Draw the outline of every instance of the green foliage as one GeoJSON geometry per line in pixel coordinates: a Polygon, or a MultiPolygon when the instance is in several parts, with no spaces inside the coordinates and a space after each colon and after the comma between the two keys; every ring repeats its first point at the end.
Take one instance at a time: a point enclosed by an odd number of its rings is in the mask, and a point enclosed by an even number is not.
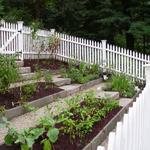
{"type": "Polygon", "coordinates": [[[9,56],[0,55],[0,67],[1,65],[0,70],[0,93],[6,93],[4,92],[8,91],[10,84],[15,82],[20,78],[19,74],[18,67],[15,61],[15,57],[9,56]]]}
{"type": "Polygon", "coordinates": [[[101,1],[95,0],[92,1],[88,0],[61,0],[63,1],[57,0],[29,0],[31,1],[23,0],[22,1],[16,0],[0,0],[0,17],[8,20],[9,21],[15,21],[22,20],[28,25],[32,25],[35,29],[40,25],[47,29],[54,28],[58,30],[59,32],[63,32],[78,36],[99,40],[100,39],[106,39],[112,43],[119,44],[121,46],[125,44],[127,48],[131,48],[131,46],[138,45],[135,47],[143,47],[137,50],[145,49],[149,52],[149,24],[150,21],[149,0],[144,0],[136,1],[134,0],[130,1],[126,1],[116,0],[118,1],[106,0],[101,1]],[[131,34],[132,40],[128,37],[129,32],[131,34]],[[119,40],[119,36],[121,37],[120,42],[119,40]],[[138,22],[144,22],[141,24],[138,22]],[[121,36],[120,35],[125,35],[121,36]]]}
{"type": "Polygon", "coordinates": [[[31,97],[33,94],[34,93],[36,92],[37,86],[36,84],[28,84],[21,87],[21,99],[24,101],[31,97]]]}
{"type": "Polygon", "coordinates": [[[35,107],[28,103],[23,103],[23,107],[25,110],[30,112],[31,111],[36,111],[37,109],[35,107]]]}
{"type": "MultiPolygon", "coordinates": [[[[71,141],[75,139],[76,138],[80,138],[82,141],[82,137],[83,139],[87,133],[91,132],[94,124],[99,121],[103,118],[111,111],[119,106],[118,102],[116,100],[106,99],[99,99],[95,98],[93,91],[89,91],[81,96],[80,97],[82,108],[79,103],[78,97],[74,97],[73,100],[77,102],[79,104],[72,104],[70,109],[66,109],[63,113],[58,116],[58,121],[61,122],[62,126],[60,130],[64,133],[70,136],[71,141]]],[[[72,98],[69,100],[67,101],[70,101],[72,100],[72,98]]]]}
{"type": "Polygon", "coordinates": [[[11,126],[10,122],[5,118],[3,116],[3,123],[0,124],[1,129],[2,128],[6,127],[8,130],[7,136],[6,134],[4,141],[5,139],[5,144],[8,145],[19,144],[21,150],[32,150],[32,148],[36,140],[40,138],[45,132],[46,134],[46,138],[41,141],[41,144],[43,144],[43,149],[46,150],[52,150],[52,144],[56,142],[58,138],[59,131],[58,129],[54,127],[55,123],[55,121],[51,118],[45,117],[40,119],[39,126],[35,128],[28,128],[22,129],[19,131],[12,127],[11,126]]]}
{"type": "Polygon", "coordinates": [[[111,88],[113,91],[117,91],[119,92],[121,96],[128,97],[133,97],[133,96],[135,93],[135,86],[133,82],[125,75],[123,74],[116,74],[112,76],[111,83],[111,88]]]}
{"type": "Polygon", "coordinates": [[[80,84],[82,84],[95,79],[99,78],[100,71],[99,66],[95,64],[91,65],[88,65],[83,62],[80,63],[78,67],[75,62],[70,62],[69,65],[68,69],[66,73],[67,74],[66,76],[70,78],[71,78],[72,82],[82,83],[80,84]]]}
{"type": "Polygon", "coordinates": [[[35,39],[37,38],[37,34],[36,34],[38,30],[40,27],[40,22],[38,21],[33,21],[30,26],[31,26],[32,34],[32,38],[35,39]]]}
{"type": "Polygon", "coordinates": [[[121,47],[125,47],[126,46],[126,42],[125,35],[123,34],[117,34],[114,38],[115,43],[119,46],[121,47]]]}
{"type": "Polygon", "coordinates": [[[48,70],[47,70],[43,72],[43,76],[44,80],[46,82],[45,85],[46,83],[45,87],[46,89],[50,87],[52,84],[52,75],[50,71],[48,70]]]}
{"type": "Polygon", "coordinates": [[[43,149],[46,150],[52,150],[52,144],[53,144],[57,141],[59,133],[59,131],[56,127],[55,129],[55,122],[56,124],[55,120],[54,120],[51,118],[46,116],[46,117],[41,118],[39,121],[39,126],[42,126],[45,130],[46,131],[47,131],[46,137],[47,136],[44,140],[43,139],[41,143],[43,144],[43,149]]]}
{"type": "Polygon", "coordinates": [[[5,106],[0,106],[0,115],[3,115],[5,111],[5,106]]]}

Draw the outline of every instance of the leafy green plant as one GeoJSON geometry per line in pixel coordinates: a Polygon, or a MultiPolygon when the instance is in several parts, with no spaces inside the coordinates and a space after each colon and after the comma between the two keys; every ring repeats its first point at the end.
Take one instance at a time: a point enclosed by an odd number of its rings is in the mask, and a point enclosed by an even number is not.
{"type": "Polygon", "coordinates": [[[39,121],[39,126],[43,126],[41,127],[45,129],[46,132],[47,130],[46,138],[41,141],[41,144],[43,144],[43,150],[52,150],[52,148],[53,144],[57,141],[59,133],[59,131],[56,127],[55,129],[55,123],[56,123],[54,119],[51,118],[46,116],[46,117],[41,118],[39,121]]]}
{"type": "Polygon", "coordinates": [[[8,90],[10,86],[10,84],[15,82],[20,78],[19,74],[19,70],[17,65],[15,61],[15,57],[11,56],[5,56],[0,54],[0,67],[1,65],[0,70],[0,93],[5,93],[7,90],[8,92],[8,90]]]}
{"type": "MultiPolygon", "coordinates": [[[[118,107],[119,107],[119,105],[118,101],[110,99],[96,99],[93,91],[89,91],[87,92],[81,96],[79,96],[81,103],[75,104],[74,102],[70,104],[70,109],[66,109],[63,113],[59,115],[58,119],[62,124],[62,126],[60,130],[62,132],[65,134],[69,135],[69,136],[72,142],[75,138],[80,138],[82,141],[82,137],[83,139],[87,133],[91,132],[94,124],[99,121],[106,116],[109,112],[118,107]]],[[[75,97],[74,99],[76,100],[77,98],[75,97]]],[[[79,101],[78,99],[77,102],[79,101]]]]}
{"type": "Polygon", "coordinates": [[[78,65],[77,66],[77,62],[71,61],[69,64],[69,66],[65,76],[70,77],[73,82],[77,82],[82,84],[87,82],[98,78],[100,73],[100,71],[99,66],[95,64],[91,65],[86,64],[83,62],[82,62],[78,65]]]}
{"type": "Polygon", "coordinates": [[[5,119],[3,116],[2,120],[3,118],[3,123],[0,124],[0,127],[4,127],[8,129],[8,132],[4,139],[5,140],[5,144],[8,145],[19,144],[21,149],[22,150],[31,150],[33,145],[38,138],[45,132],[43,128],[28,128],[22,129],[19,131],[18,132],[15,128],[11,127],[11,125],[9,121],[8,121],[6,117],[5,119]]]}
{"type": "Polygon", "coordinates": [[[31,111],[36,111],[38,109],[36,108],[30,104],[28,103],[23,103],[23,107],[25,110],[30,112],[31,111]]]}
{"type": "Polygon", "coordinates": [[[28,84],[26,85],[21,87],[21,100],[25,101],[32,96],[35,91],[36,93],[37,85],[35,84],[28,84]]]}
{"type": "Polygon", "coordinates": [[[44,80],[46,83],[45,87],[46,89],[50,87],[52,84],[52,75],[50,71],[48,70],[46,70],[46,72],[45,70],[43,74],[44,80]]]}
{"type": "Polygon", "coordinates": [[[5,111],[5,106],[0,106],[0,115],[3,115],[5,111]]]}
{"type": "Polygon", "coordinates": [[[32,150],[32,148],[36,140],[40,138],[39,137],[43,136],[44,133],[46,133],[46,138],[44,138],[41,142],[42,145],[43,143],[43,150],[52,150],[52,144],[56,142],[58,138],[59,131],[58,129],[54,127],[55,123],[55,121],[51,118],[47,117],[41,118],[39,122],[39,126],[35,128],[28,128],[22,129],[19,131],[18,131],[13,127],[12,127],[10,122],[6,119],[8,118],[3,117],[3,123],[0,124],[0,128],[4,128],[4,127],[8,129],[8,132],[4,139],[5,140],[5,144],[10,146],[15,144],[19,144],[21,150],[32,150]]]}
{"type": "Polygon", "coordinates": [[[116,74],[112,76],[111,83],[111,88],[113,91],[117,91],[119,92],[121,96],[128,97],[132,97],[135,93],[135,86],[133,82],[131,82],[133,81],[129,79],[126,75],[122,74],[116,74]]]}

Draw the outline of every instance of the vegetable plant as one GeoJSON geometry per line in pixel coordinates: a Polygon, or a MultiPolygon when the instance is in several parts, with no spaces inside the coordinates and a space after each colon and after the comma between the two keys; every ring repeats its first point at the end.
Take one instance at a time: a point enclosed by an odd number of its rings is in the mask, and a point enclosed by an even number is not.
{"type": "Polygon", "coordinates": [[[23,150],[32,150],[33,146],[34,145],[36,140],[40,138],[38,137],[42,137],[41,143],[43,146],[43,150],[52,150],[53,148],[53,143],[55,143],[57,141],[59,133],[59,131],[58,129],[53,126],[55,126],[55,122],[52,118],[46,117],[41,118],[37,127],[33,128],[25,128],[18,131],[13,127],[12,127],[10,122],[6,119],[8,118],[3,117],[3,123],[0,124],[0,128],[4,128],[4,127],[8,129],[8,132],[4,139],[5,140],[5,144],[10,146],[15,144],[20,145],[20,149],[23,150]],[[46,133],[46,138],[45,136],[46,133]]]}
{"type": "Polygon", "coordinates": [[[111,79],[111,88],[113,91],[117,91],[119,92],[121,96],[128,97],[132,97],[135,93],[135,86],[132,80],[129,79],[126,75],[122,74],[114,74],[111,79]]]}
{"type": "Polygon", "coordinates": [[[98,65],[96,64],[90,65],[83,62],[81,62],[80,61],[79,66],[77,62],[72,62],[72,60],[69,64],[69,66],[65,76],[70,77],[73,82],[77,82],[83,84],[81,83],[85,83],[92,80],[99,78],[100,70],[98,65]]]}
{"type": "MultiPolygon", "coordinates": [[[[62,126],[59,130],[65,134],[69,135],[71,141],[72,141],[77,138],[79,138],[82,140],[86,135],[87,134],[92,131],[93,125],[97,122],[104,118],[108,113],[114,109],[119,107],[118,101],[110,99],[101,99],[95,98],[94,92],[92,91],[90,91],[80,96],[81,100],[79,104],[79,99],[76,105],[73,101],[70,106],[71,106],[70,109],[66,109],[63,113],[61,113],[58,117],[59,122],[61,122],[62,126]]],[[[70,98],[73,99],[77,99],[79,98],[70,98]]]]}
{"type": "Polygon", "coordinates": [[[54,143],[57,141],[59,133],[59,131],[56,127],[55,129],[55,122],[56,124],[55,120],[49,117],[46,116],[42,118],[39,120],[39,126],[41,126],[47,133],[46,132],[46,136],[41,142],[42,145],[43,143],[43,150],[51,150],[54,148],[52,148],[54,143]]]}
{"type": "Polygon", "coordinates": [[[37,85],[35,84],[28,84],[21,87],[21,100],[24,102],[25,101],[32,96],[35,91],[36,93],[37,85]]]}
{"type": "Polygon", "coordinates": [[[19,74],[19,70],[17,65],[15,61],[15,57],[13,56],[7,56],[0,54],[0,67],[1,65],[0,70],[0,93],[4,93],[8,91],[10,86],[10,84],[15,82],[20,78],[19,74]]]}

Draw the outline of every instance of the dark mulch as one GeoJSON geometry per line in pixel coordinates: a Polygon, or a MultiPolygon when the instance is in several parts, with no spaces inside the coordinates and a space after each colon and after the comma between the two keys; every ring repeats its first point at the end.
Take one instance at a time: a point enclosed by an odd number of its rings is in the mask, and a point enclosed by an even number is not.
{"type": "MultiPolygon", "coordinates": [[[[10,89],[10,91],[4,94],[0,94],[0,106],[5,106],[5,109],[9,109],[17,106],[20,105],[15,103],[19,101],[20,101],[20,88],[18,87],[16,88],[10,89]],[[13,102],[17,105],[13,106],[12,106],[12,102],[13,102]]],[[[27,102],[30,102],[43,97],[51,95],[58,92],[62,91],[63,90],[55,86],[50,86],[47,88],[45,88],[46,83],[42,82],[36,84],[38,84],[38,85],[36,90],[28,100],[27,98],[27,102]]]]}
{"type": "MultiPolygon", "coordinates": [[[[79,139],[75,139],[77,140],[73,142],[75,143],[71,143],[69,137],[66,135],[60,134],[59,137],[58,141],[54,144],[54,150],[80,150],[90,142],[104,127],[121,109],[121,107],[117,108],[108,113],[107,116],[93,126],[93,129],[91,133],[87,134],[85,138],[81,141],[79,139]]],[[[0,148],[0,150],[20,150],[20,147],[18,146],[9,147],[5,145],[1,145],[0,148]]],[[[33,150],[43,150],[42,145],[37,141],[38,142],[34,145],[33,150]]]]}
{"type": "Polygon", "coordinates": [[[34,72],[35,70],[36,65],[37,65],[42,69],[43,69],[58,70],[63,68],[67,68],[68,64],[64,62],[58,60],[46,59],[39,59],[41,60],[33,59],[27,59],[29,60],[24,60],[24,67],[31,67],[31,71],[34,72]]]}

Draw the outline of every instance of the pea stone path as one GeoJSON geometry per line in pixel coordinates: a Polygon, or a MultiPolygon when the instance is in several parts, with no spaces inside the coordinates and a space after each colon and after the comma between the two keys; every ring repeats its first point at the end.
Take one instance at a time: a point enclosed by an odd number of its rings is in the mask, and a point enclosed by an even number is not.
{"type": "MultiPolygon", "coordinates": [[[[55,116],[56,115],[60,114],[64,109],[68,108],[68,106],[65,100],[66,98],[60,100],[59,101],[53,102],[47,106],[45,106],[41,108],[34,112],[30,112],[18,117],[14,118],[11,120],[11,124],[18,130],[23,129],[21,128],[35,127],[37,123],[37,120],[43,116],[47,115],[46,114],[51,112],[51,114],[55,116]],[[49,110],[51,111],[48,111],[49,110]]],[[[105,92],[103,91],[103,87],[105,87],[105,84],[103,83],[101,83],[99,84],[81,92],[79,93],[82,93],[89,90],[94,90],[96,92],[96,96],[99,97],[110,97],[119,98],[119,96],[118,92],[105,92]]],[[[0,129],[0,144],[4,143],[4,138],[7,132],[7,129],[0,129]]],[[[126,99],[122,98],[118,100],[121,106],[122,106],[126,105],[132,101],[132,99],[126,99]]],[[[107,144],[105,141],[103,145],[107,146],[107,144]]],[[[66,97],[68,98],[72,97],[71,95],[70,97],[66,97]]],[[[68,88],[67,85],[66,88],[68,88]]]]}

